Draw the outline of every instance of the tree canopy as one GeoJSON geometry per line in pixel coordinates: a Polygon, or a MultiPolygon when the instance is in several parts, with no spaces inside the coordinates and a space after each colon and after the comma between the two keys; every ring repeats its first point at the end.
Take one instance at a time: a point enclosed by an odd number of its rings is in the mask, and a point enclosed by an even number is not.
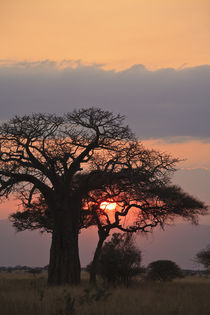
{"type": "MultiPolygon", "coordinates": [[[[168,155],[152,150],[146,150],[140,141],[131,141],[119,149],[109,151],[109,156],[105,156],[103,150],[99,151],[90,161],[90,168],[76,175],[74,179],[75,184],[80,185],[83,201],[80,214],[81,216],[80,228],[87,227],[91,225],[97,225],[100,230],[108,233],[111,229],[116,228],[124,232],[148,231],[158,225],[162,226],[166,223],[172,221],[178,216],[191,221],[197,223],[199,214],[206,214],[206,206],[200,201],[184,192],[180,187],[171,184],[171,175],[176,170],[175,166],[179,160],[168,155]],[[115,202],[117,206],[115,211],[111,216],[109,211],[101,209],[100,205],[104,200],[111,202],[115,202]],[[125,217],[130,219],[125,221],[125,217]]],[[[42,194],[37,200],[29,204],[25,204],[24,211],[19,211],[11,215],[11,220],[18,231],[22,231],[26,229],[41,229],[49,232],[53,232],[53,221],[51,220],[49,210],[42,194]]]]}

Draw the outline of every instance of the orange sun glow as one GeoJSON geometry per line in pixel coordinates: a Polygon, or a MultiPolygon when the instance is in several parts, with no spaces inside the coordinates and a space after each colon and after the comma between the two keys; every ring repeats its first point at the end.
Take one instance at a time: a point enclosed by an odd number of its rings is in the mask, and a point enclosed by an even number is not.
{"type": "Polygon", "coordinates": [[[115,210],[116,206],[116,203],[115,202],[111,202],[105,201],[100,204],[100,209],[105,210],[115,210]]]}

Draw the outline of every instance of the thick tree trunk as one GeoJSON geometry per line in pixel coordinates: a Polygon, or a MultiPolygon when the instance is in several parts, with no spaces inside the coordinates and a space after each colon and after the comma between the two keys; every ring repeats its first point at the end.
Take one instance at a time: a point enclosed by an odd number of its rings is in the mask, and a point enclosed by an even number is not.
{"type": "Polygon", "coordinates": [[[99,233],[99,239],[94,255],[93,260],[91,264],[90,273],[90,277],[89,282],[94,285],[96,284],[97,269],[98,267],[99,260],[101,253],[103,245],[104,242],[108,235],[99,233]]]}
{"type": "Polygon", "coordinates": [[[50,259],[48,273],[48,285],[54,285],[71,284],[75,285],[80,283],[80,272],[81,270],[79,256],[78,238],[79,228],[79,219],[81,206],[80,202],[74,202],[69,205],[59,209],[55,212],[54,228],[52,236],[52,240],[50,254],[50,259]]]}

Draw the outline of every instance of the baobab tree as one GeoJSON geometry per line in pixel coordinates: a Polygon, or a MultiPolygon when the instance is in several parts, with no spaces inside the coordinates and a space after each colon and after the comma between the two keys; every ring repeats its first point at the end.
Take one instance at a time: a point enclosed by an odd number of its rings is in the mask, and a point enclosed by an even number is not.
{"type": "MultiPolygon", "coordinates": [[[[168,155],[152,150],[146,150],[142,144],[134,139],[130,139],[129,142],[120,141],[114,142],[115,145],[106,150],[102,147],[93,154],[86,165],[86,169],[75,173],[73,181],[75,187],[80,193],[80,204],[81,208],[79,212],[78,225],[78,229],[92,225],[97,225],[99,238],[90,271],[90,282],[96,283],[96,276],[97,266],[103,244],[113,228],[121,231],[133,233],[138,231],[145,232],[150,231],[158,225],[162,226],[178,216],[196,222],[199,214],[204,214],[206,210],[205,205],[201,202],[183,192],[180,188],[173,185],[170,183],[171,175],[175,170],[175,165],[179,160],[168,155]],[[113,211],[110,211],[109,205],[115,205],[113,211]]],[[[54,218],[44,197],[41,197],[38,201],[25,206],[25,211],[16,213],[11,216],[14,225],[18,230],[33,229],[42,229],[54,233],[54,218]]]]}
{"type": "MultiPolygon", "coordinates": [[[[49,114],[33,114],[28,116],[16,117],[7,122],[1,124],[0,129],[0,197],[7,197],[12,193],[19,193],[24,203],[29,203],[41,193],[48,208],[53,224],[52,239],[48,277],[49,284],[61,284],[66,283],[77,284],[80,280],[80,264],[78,250],[78,235],[80,224],[80,214],[82,206],[82,199],[84,186],[79,177],[80,172],[88,170],[88,165],[99,149],[108,152],[118,150],[128,141],[133,140],[133,135],[128,126],[123,125],[124,117],[96,108],[76,110],[61,117],[49,114]]],[[[94,171],[89,178],[94,189],[94,171]]],[[[105,175],[101,180],[106,180],[105,175]]]]}

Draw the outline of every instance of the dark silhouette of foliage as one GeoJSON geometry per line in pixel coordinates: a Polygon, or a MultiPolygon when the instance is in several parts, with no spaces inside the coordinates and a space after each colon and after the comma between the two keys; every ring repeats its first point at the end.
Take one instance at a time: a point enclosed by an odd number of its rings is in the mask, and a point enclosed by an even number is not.
{"type": "MultiPolygon", "coordinates": [[[[16,117],[0,125],[0,197],[7,197],[12,193],[17,193],[26,207],[36,202],[41,194],[47,207],[47,214],[44,208],[44,214],[51,219],[52,243],[50,254],[50,260],[48,272],[48,284],[80,283],[80,266],[78,244],[78,234],[80,229],[83,198],[92,190],[107,184],[108,178],[105,173],[96,171],[91,165],[91,161],[97,155],[97,151],[110,152],[118,152],[128,141],[133,139],[133,135],[129,128],[123,125],[124,117],[118,114],[114,114],[97,108],[89,108],[74,111],[63,116],[59,116],[48,114],[33,114],[29,116],[16,117]],[[84,175],[88,169],[88,177],[84,175]]],[[[28,214],[24,218],[31,228],[31,222],[38,222],[37,226],[40,226],[40,219],[36,216],[35,212],[31,212],[34,220],[30,220],[28,214]]]]}
{"type": "Polygon", "coordinates": [[[149,264],[147,268],[147,277],[149,280],[166,281],[170,281],[176,278],[179,278],[183,276],[182,272],[180,268],[175,262],[168,260],[158,260],[149,264]]]}
{"type": "Polygon", "coordinates": [[[207,272],[208,274],[210,271],[210,247],[209,244],[206,248],[197,253],[196,257],[196,261],[199,263],[203,265],[207,272]]]}
{"type": "Polygon", "coordinates": [[[52,241],[48,274],[48,284],[80,283],[80,266],[78,242],[78,236],[80,229],[94,225],[98,226],[99,242],[94,256],[92,278],[94,282],[95,269],[103,243],[113,228],[125,232],[149,231],[158,225],[163,225],[178,216],[196,222],[199,214],[203,214],[207,211],[205,205],[196,199],[184,193],[179,187],[171,185],[170,178],[175,169],[178,159],[154,150],[146,150],[140,142],[136,140],[129,128],[124,125],[124,117],[98,108],[89,108],[76,110],[63,116],[59,116],[47,114],[35,114],[28,116],[16,117],[0,126],[0,197],[7,197],[12,193],[18,194],[24,205],[23,209],[10,217],[17,230],[38,229],[52,233],[52,241]],[[104,200],[117,202],[117,208],[112,218],[107,211],[100,209],[100,203],[104,200]]]}
{"type": "Polygon", "coordinates": [[[102,249],[99,261],[97,272],[102,278],[106,284],[112,285],[123,284],[127,286],[130,284],[132,277],[136,275],[140,272],[141,254],[140,250],[135,246],[132,234],[124,233],[114,233],[110,241],[105,243],[102,249]]]}

